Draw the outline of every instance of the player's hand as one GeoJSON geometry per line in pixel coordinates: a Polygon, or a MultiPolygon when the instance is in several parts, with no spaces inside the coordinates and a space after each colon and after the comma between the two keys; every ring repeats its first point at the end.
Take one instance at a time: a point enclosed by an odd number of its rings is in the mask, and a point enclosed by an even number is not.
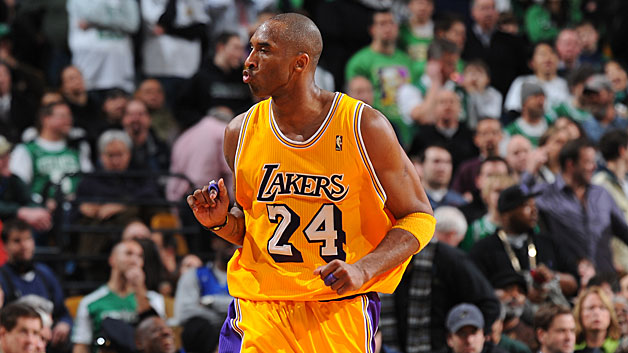
{"type": "Polygon", "coordinates": [[[354,264],[349,264],[340,260],[334,260],[329,263],[318,268],[314,271],[314,275],[319,275],[322,280],[326,281],[326,285],[330,285],[331,289],[337,292],[338,295],[343,295],[349,292],[359,290],[367,280],[367,276],[363,270],[354,264]]]}
{"type": "Polygon", "coordinates": [[[201,189],[195,190],[193,194],[187,197],[187,201],[197,220],[205,227],[210,228],[223,224],[228,213],[229,201],[228,191],[222,178],[218,181],[219,195],[213,189],[210,193],[208,186],[206,185],[201,189]]]}

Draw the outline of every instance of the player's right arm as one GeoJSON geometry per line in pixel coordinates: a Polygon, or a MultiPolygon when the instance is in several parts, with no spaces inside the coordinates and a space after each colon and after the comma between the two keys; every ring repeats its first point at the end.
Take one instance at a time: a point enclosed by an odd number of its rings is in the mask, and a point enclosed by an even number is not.
{"type": "MultiPolygon", "coordinates": [[[[218,180],[219,195],[214,192],[209,192],[208,184],[201,189],[195,190],[193,194],[188,196],[187,201],[199,223],[205,227],[210,228],[222,225],[225,225],[218,230],[213,230],[213,232],[222,238],[236,245],[243,245],[245,231],[244,214],[241,209],[234,205],[229,211],[229,195],[223,179],[218,180]]],[[[235,177],[234,165],[238,139],[245,113],[243,113],[234,118],[228,125],[225,131],[224,144],[224,148],[225,159],[235,177]]],[[[234,183],[234,195],[235,193],[235,181],[234,183]]]]}

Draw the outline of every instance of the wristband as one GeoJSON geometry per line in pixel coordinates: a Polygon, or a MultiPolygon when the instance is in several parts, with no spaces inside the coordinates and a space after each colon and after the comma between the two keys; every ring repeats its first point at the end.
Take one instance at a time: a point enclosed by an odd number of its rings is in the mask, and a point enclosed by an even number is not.
{"type": "Polygon", "coordinates": [[[434,217],[426,213],[420,212],[416,212],[399,219],[392,228],[402,229],[412,234],[419,242],[420,246],[416,253],[423,249],[430,241],[434,233],[435,229],[436,221],[434,217]]]}
{"type": "Polygon", "coordinates": [[[213,227],[207,228],[210,230],[216,232],[214,231],[218,231],[225,227],[228,223],[228,218],[229,220],[228,213],[227,215],[224,222],[220,225],[218,225],[213,227]]]}

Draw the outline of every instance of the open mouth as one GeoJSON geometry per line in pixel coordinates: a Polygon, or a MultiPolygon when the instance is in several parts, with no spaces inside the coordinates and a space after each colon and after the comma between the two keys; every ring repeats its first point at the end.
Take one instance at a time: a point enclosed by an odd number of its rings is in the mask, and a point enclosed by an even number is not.
{"type": "Polygon", "coordinates": [[[242,77],[244,83],[249,83],[252,77],[249,72],[248,70],[243,70],[242,77]]]}

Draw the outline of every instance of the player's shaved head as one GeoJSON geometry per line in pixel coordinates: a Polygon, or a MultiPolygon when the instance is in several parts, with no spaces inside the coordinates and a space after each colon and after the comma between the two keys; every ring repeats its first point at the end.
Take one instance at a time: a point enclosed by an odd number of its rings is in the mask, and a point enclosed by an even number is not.
{"type": "Polygon", "coordinates": [[[322,36],[317,26],[308,17],[294,13],[285,13],[274,16],[264,24],[277,23],[281,26],[280,37],[295,53],[303,52],[309,55],[315,66],[318,62],[323,48],[322,36]]]}

